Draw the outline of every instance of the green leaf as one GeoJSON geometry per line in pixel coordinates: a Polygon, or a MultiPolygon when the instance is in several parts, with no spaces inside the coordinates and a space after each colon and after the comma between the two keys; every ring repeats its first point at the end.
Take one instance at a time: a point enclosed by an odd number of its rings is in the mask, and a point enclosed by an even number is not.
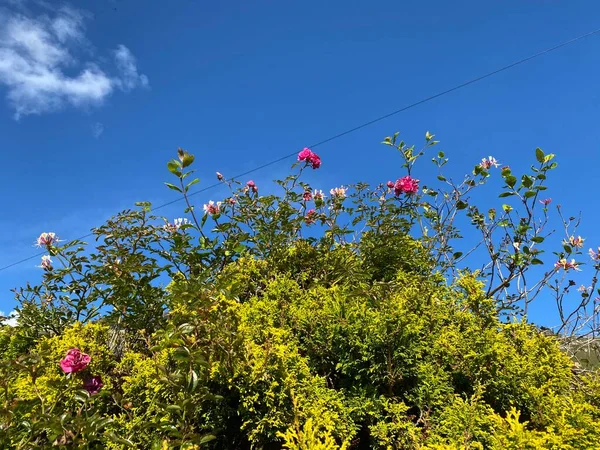
{"type": "Polygon", "coordinates": [[[509,212],[513,210],[513,207],[507,204],[503,204],[502,207],[502,208],[505,212],[509,212]]]}
{"type": "Polygon", "coordinates": [[[545,155],[543,151],[539,148],[536,148],[535,152],[536,154],[536,158],[538,162],[543,163],[545,160],[545,155]]]}
{"type": "Polygon", "coordinates": [[[181,176],[180,165],[180,163],[174,160],[172,160],[167,163],[168,170],[173,174],[177,176],[181,176]]]}
{"type": "Polygon", "coordinates": [[[463,255],[463,252],[455,252],[453,255],[453,259],[455,259],[455,260],[459,258],[463,255]]]}
{"type": "Polygon", "coordinates": [[[533,191],[529,190],[531,191],[526,191],[524,195],[525,198],[530,198],[535,196],[536,195],[536,191],[533,191]]]}
{"type": "Polygon", "coordinates": [[[467,208],[468,204],[465,202],[461,200],[458,200],[456,203],[456,209],[458,210],[462,210],[466,208],[467,208]]]}
{"type": "Polygon", "coordinates": [[[198,442],[199,446],[200,445],[211,441],[217,438],[213,435],[207,434],[209,435],[206,435],[202,436],[198,442]]]}
{"type": "Polygon", "coordinates": [[[182,162],[182,167],[185,168],[189,166],[193,163],[195,159],[194,155],[191,154],[186,152],[183,157],[182,162]]]}
{"type": "Polygon", "coordinates": [[[438,174],[437,179],[441,181],[446,181],[446,178],[444,176],[440,175],[439,176],[438,174]]]}
{"type": "Polygon", "coordinates": [[[195,370],[190,370],[189,376],[188,387],[188,392],[193,393],[196,389],[198,385],[199,379],[197,374],[195,370]]]}
{"type": "Polygon", "coordinates": [[[528,188],[532,186],[533,185],[533,181],[532,180],[529,176],[523,175],[522,178],[522,183],[524,187],[528,188]]]}
{"type": "Polygon", "coordinates": [[[165,185],[169,188],[178,192],[182,193],[181,189],[173,184],[165,182],[165,185]]]}
{"type": "Polygon", "coordinates": [[[499,195],[500,198],[503,198],[515,195],[514,192],[510,192],[506,191],[508,192],[504,192],[500,194],[499,195]]]}
{"type": "Polygon", "coordinates": [[[531,260],[531,264],[534,265],[542,265],[543,263],[543,261],[537,258],[535,258],[531,260]]]}
{"type": "Polygon", "coordinates": [[[512,175],[508,175],[505,177],[505,181],[508,186],[512,188],[514,187],[517,181],[516,177],[512,175]]]}
{"type": "Polygon", "coordinates": [[[537,243],[542,243],[544,241],[544,237],[540,236],[536,236],[531,238],[531,241],[537,243]]]}
{"type": "Polygon", "coordinates": [[[197,178],[193,180],[186,185],[186,190],[193,185],[199,183],[199,178],[197,178]]]}

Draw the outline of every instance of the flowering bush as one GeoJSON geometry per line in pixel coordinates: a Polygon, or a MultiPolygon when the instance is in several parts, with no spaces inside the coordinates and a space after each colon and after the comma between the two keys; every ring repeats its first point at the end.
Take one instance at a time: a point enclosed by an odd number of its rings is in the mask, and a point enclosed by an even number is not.
{"type": "Polygon", "coordinates": [[[260,195],[256,182],[239,183],[217,172],[217,179],[230,189],[226,198],[205,203],[200,215],[190,200],[192,155],[183,150],[166,166],[177,182],[166,184],[185,201],[184,217],[171,221],[153,216],[150,203],[118,214],[94,231],[97,245],[60,241],[54,233],[44,232],[36,242],[48,252],[42,260],[41,283],[14,290],[19,304],[17,326],[0,326],[0,448],[31,449],[64,446],[68,448],[226,449],[249,448],[330,449],[444,449],[595,448],[600,437],[600,375],[575,358],[583,344],[591,345],[598,327],[596,288],[600,249],[585,251],[584,239],[576,234],[577,220],[560,217],[566,233],[549,261],[542,261],[551,242],[549,198],[541,199],[547,176],[555,166],[554,156],[536,150],[537,165],[519,178],[491,156],[474,165],[472,172],[458,185],[441,172],[447,161],[442,151],[432,158],[439,176],[427,184],[415,178],[416,162],[438,143],[428,132],[422,151],[405,145],[395,133],[383,142],[399,152],[402,161],[397,180],[371,187],[363,183],[329,188],[329,195],[302,180],[303,170],[321,168],[321,158],[309,149],[301,151],[289,177],[278,181],[281,195],[260,195]],[[545,331],[527,322],[528,307],[542,292],[555,299],[559,327],[545,331]],[[502,205],[482,213],[469,194],[497,175],[503,180],[502,205]],[[591,281],[575,290],[570,276],[584,267],[583,257],[593,269],[591,281]],[[470,243],[456,223],[463,214],[479,236],[470,243]],[[469,258],[474,258],[481,270],[468,271],[469,258]]]}

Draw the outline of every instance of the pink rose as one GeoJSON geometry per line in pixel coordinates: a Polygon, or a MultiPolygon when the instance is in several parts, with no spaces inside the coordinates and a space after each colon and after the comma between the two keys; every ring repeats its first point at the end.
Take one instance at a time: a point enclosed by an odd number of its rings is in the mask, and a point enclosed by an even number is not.
{"type": "Polygon", "coordinates": [[[90,356],[82,352],[76,348],[71,348],[67,353],[64,359],[63,358],[60,362],[61,369],[66,373],[73,373],[81,371],[87,367],[91,360],[90,356]]]}
{"type": "Polygon", "coordinates": [[[309,149],[305,147],[298,155],[298,161],[306,161],[307,165],[310,165],[314,169],[318,169],[321,165],[321,158],[316,154],[309,149]]]}
{"type": "Polygon", "coordinates": [[[258,192],[258,189],[254,181],[253,180],[249,180],[246,184],[246,190],[250,189],[251,190],[255,193],[258,192]]]}
{"type": "Polygon", "coordinates": [[[102,387],[103,385],[100,375],[96,376],[93,376],[85,379],[83,384],[83,388],[90,394],[93,395],[98,393],[102,387]]]}
{"type": "Polygon", "coordinates": [[[409,176],[406,176],[397,180],[394,186],[395,195],[399,195],[402,193],[411,194],[415,194],[418,190],[418,182],[420,181],[409,176]]]}
{"type": "Polygon", "coordinates": [[[299,152],[298,157],[298,161],[304,161],[308,159],[313,153],[310,149],[306,148],[303,149],[303,150],[299,152]]]}

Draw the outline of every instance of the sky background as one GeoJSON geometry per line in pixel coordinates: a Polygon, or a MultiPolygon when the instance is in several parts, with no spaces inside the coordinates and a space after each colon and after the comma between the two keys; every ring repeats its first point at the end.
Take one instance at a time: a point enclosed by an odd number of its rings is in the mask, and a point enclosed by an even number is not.
{"type": "MultiPolygon", "coordinates": [[[[200,1],[82,0],[73,3],[0,0],[0,189],[3,194],[0,221],[0,267],[39,252],[32,244],[41,231],[54,231],[63,239],[77,238],[118,211],[145,199],[157,205],[176,198],[161,182],[169,180],[165,164],[180,146],[195,154],[202,187],[214,183],[214,171],[233,176],[372,119],[599,27],[599,2],[538,0],[401,2],[395,1],[200,1]]],[[[447,171],[457,177],[471,170],[484,156],[492,155],[519,173],[533,163],[536,146],[556,154],[559,167],[550,179],[548,195],[569,214],[583,213],[580,234],[586,238],[586,248],[599,245],[597,188],[600,184],[599,115],[600,35],[596,35],[317,148],[324,165],[311,179],[315,187],[328,191],[330,187],[360,181],[377,183],[402,176],[399,157],[379,142],[397,130],[408,143],[422,144],[425,130],[435,133],[450,160],[447,171]]],[[[15,306],[10,289],[42,278],[37,258],[0,272],[0,310],[8,312],[15,306]]],[[[259,186],[285,174],[292,159],[251,175],[259,186]]],[[[181,205],[160,210],[170,218],[181,216],[181,205]]],[[[196,196],[198,204],[221,195],[216,191],[196,196]]],[[[428,169],[416,167],[415,175],[427,182],[428,169]]],[[[538,321],[544,321],[544,304],[536,312],[538,321]]],[[[490,196],[489,207],[502,204],[490,196]]]]}

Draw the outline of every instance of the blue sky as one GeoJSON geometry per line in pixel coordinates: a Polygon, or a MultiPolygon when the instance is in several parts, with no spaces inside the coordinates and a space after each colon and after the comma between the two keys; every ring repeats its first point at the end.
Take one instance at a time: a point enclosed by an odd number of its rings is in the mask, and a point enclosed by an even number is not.
{"type": "MultiPolygon", "coordinates": [[[[302,1],[206,2],[194,1],[158,2],[94,0],[70,3],[5,0],[0,8],[0,110],[2,213],[0,217],[0,267],[37,252],[31,245],[41,231],[54,231],[65,240],[78,237],[116,212],[144,199],[159,204],[174,197],[161,183],[169,178],[164,166],[179,145],[196,154],[201,186],[213,183],[216,169],[229,176],[246,170],[598,27],[599,3],[582,1],[520,0],[493,2],[302,1]]],[[[596,188],[599,184],[599,114],[600,36],[594,36],[337,140],[318,148],[324,167],[312,178],[324,188],[364,180],[376,183],[401,176],[398,156],[379,144],[383,137],[399,130],[407,142],[421,143],[426,129],[435,133],[450,160],[449,171],[459,177],[484,157],[490,154],[517,170],[533,162],[535,146],[556,154],[560,166],[554,175],[549,195],[569,213],[583,212],[582,234],[590,245],[600,245],[596,188]]],[[[0,310],[9,311],[14,305],[9,289],[40,277],[35,259],[0,273],[0,310]]],[[[260,184],[286,173],[286,161],[252,176],[260,184]]],[[[181,216],[178,205],[160,211],[170,217],[181,216]]],[[[198,203],[218,197],[218,193],[197,196],[198,203]]]]}

